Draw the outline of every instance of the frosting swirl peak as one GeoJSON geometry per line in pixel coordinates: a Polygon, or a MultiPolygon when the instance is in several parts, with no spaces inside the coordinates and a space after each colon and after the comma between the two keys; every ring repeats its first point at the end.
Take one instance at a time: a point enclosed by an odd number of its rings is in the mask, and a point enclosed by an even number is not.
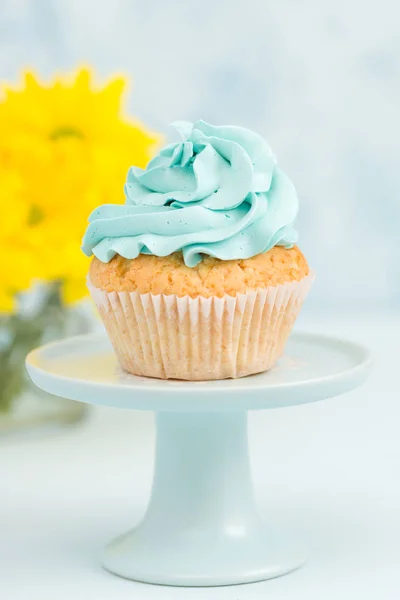
{"type": "Polygon", "coordinates": [[[216,127],[201,121],[193,123],[179,122],[173,124],[182,138],[179,142],[166,145],[144,170],[133,166],[129,171],[125,187],[126,205],[102,205],[89,216],[90,222],[83,240],[83,250],[89,257],[93,252],[102,262],[108,262],[116,253],[128,259],[137,257],[139,253],[166,256],[178,250],[182,251],[186,265],[193,268],[204,254],[224,260],[247,258],[266,251],[276,245],[290,247],[298,240],[293,225],[298,209],[297,194],[290,180],[276,165],[275,157],[262,137],[244,128],[231,126],[216,127]]]}

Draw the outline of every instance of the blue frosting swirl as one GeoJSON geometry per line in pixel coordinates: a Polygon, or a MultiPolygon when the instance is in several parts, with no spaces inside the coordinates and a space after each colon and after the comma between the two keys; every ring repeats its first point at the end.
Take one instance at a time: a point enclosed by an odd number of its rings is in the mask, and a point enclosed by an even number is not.
{"type": "Polygon", "coordinates": [[[181,250],[187,266],[194,267],[204,254],[224,260],[248,258],[267,251],[276,245],[291,247],[297,240],[297,234],[293,226],[298,210],[298,198],[294,187],[289,179],[276,165],[275,157],[262,137],[246,129],[233,126],[213,126],[203,121],[193,123],[181,122],[172,124],[180,133],[182,141],[165,146],[144,170],[136,167],[130,169],[125,187],[126,201],[125,205],[102,205],[89,216],[89,225],[84,236],[82,249],[89,257],[92,253],[104,262],[108,262],[117,254],[129,259],[135,258],[141,253],[162,256],[181,250]]]}

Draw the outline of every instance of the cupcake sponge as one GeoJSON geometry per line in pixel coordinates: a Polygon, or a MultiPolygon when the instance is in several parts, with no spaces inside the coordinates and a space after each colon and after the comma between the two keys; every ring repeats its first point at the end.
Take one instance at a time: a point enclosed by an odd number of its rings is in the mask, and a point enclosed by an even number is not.
{"type": "Polygon", "coordinates": [[[269,252],[246,259],[224,261],[206,256],[197,266],[190,268],[184,264],[182,253],[178,252],[165,257],[140,254],[136,259],[127,259],[117,255],[108,263],[103,263],[95,257],[92,261],[90,269],[90,278],[93,286],[107,292],[133,292],[170,295],[207,298],[214,297],[235,296],[249,291],[294,281],[299,281],[309,274],[309,268],[306,260],[301,252],[296,246],[290,249],[275,245],[269,252]]]}

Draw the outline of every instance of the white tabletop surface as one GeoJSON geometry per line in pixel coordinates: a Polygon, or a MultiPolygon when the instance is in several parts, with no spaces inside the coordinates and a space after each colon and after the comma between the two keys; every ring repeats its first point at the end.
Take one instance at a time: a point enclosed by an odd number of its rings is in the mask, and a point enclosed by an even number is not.
{"type": "Polygon", "coordinates": [[[308,546],[310,558],[306,566],[298,571],[275,580],[243,586],[206,589],[178,589],[140,584],[118,578],[102,570],[98,558],[103,545],[116,535],[125,531],[141,517],[148,498],[154,452],[153,418],[151,414],[110,409],[93,409],[85,423],[57,434],[30,438],[6,438],[0,440],[0,598],[6,600],[122,600],[136,598],[143,600],[248,600],[270,598],[276,600],[398,600],[400,596],[400,449],[400,397],[398,392],[400,316],[377,317],[359,314],[353,317],[303,319],[298,328],[344,336],[369,345],[376,354],[376,367],[368,383],[358,390],[332,400],[291,408],[250,414],[251,457],[259,503],[264,513],[291,526],[308,546]]]}

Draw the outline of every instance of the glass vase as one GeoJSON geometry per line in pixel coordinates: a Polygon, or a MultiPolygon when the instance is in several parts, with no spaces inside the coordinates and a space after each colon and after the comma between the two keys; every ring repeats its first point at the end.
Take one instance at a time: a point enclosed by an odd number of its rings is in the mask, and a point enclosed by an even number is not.
{"type": "Polygon", "coordinates": [[[50,428],[77,423],[84,417],[86,408],[83,404],[54,396],[42,391],[32,384],[25,370],[25,357],[28,352],[39,345],[59,339],[68,335],[74,335],[87,332],[92,329],[94,318],[88,305],[82,303],[72,307],[66,307],[61,300],[60,286],[57,282],[39,287],[21,298],[17,312],[10,315],[0,315],[0,436],[12,433],[50,428]]]}

